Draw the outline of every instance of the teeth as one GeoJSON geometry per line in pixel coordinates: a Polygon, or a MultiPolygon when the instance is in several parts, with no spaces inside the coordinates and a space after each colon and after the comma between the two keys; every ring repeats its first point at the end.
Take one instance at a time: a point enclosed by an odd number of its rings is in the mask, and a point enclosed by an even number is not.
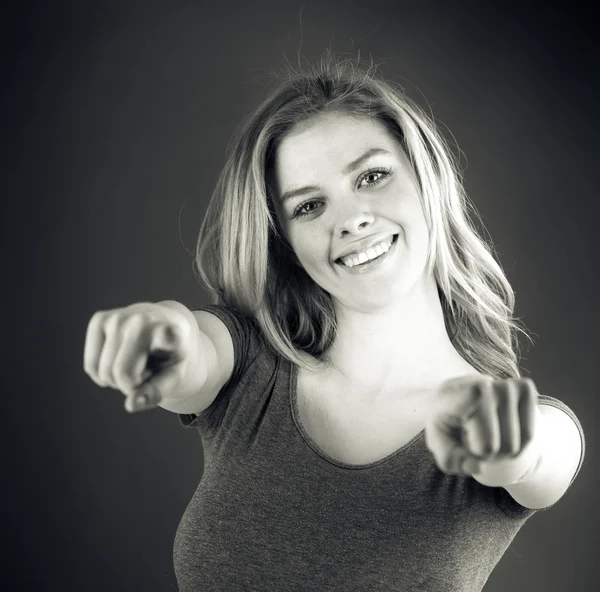
{"type": "Polygon", "coordinates": [[[376,245],[362,252],[344,257],[341,258],[342,262],[348,267],[352,267],[356,265],[361,264],[367,261],[375,258],[388,251],[393,241],[393,236],[388,239],[379,243],[376,245]]]}

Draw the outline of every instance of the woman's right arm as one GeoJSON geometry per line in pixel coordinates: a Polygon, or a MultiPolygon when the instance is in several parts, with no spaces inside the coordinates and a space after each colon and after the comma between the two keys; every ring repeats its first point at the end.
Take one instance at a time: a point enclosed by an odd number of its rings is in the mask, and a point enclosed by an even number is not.
{"type": "Polygon", "coordinates": [[[89,321],[84,351],[84,370],[99,386],[115,388],[126,396],[125,409],[132,412],[159,406],[174,413],[199,414],[211,404],[222,387],[229,379],[233,370],[233,343],[228,330],[220,319],[207,311],[192,311],[177,301],[168,300],[157,303],[141,302],[122,308],[96,312],[89,321]],[[146,404],[138,403],[140,395],[146,395],[146,404]]]}

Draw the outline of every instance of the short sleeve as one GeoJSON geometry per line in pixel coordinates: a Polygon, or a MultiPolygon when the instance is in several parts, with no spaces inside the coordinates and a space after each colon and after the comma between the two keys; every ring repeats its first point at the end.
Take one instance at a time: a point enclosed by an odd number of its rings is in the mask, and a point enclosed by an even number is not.
{"type": "MultiPolygon", "coordinates": [[[[523,506],[516,501],[505,488],[497,488],[496,497],[496,502],[499,508],[508,516],[518,518],[527,518],[536,512],[548,510],[554,506],[555,504],[539,509],[532,509],[523,506]]],[[[585,438],[582,426],[579,420],[573,411],[563,402],[553,397],[539,394],[538,405],[548,405],[556,407],[566,413],[574,422],[578,429],[581,440],[581,454],[577,468],[567,490],[569,489],[579,472],[584,461],[586,445],[585,438]]]]}
{"type": "Polygon", "coordinates": [[[204,428],[203,432],[210,432],[219,422],[229,402],[229,395],[233,385],[237,384],[245,369],[255,355],[257,350],[256,337],[257,333],[255,320],[244,315],[235,309],[220,305],[212,304],[192,310],[209,312],[215,315],[225,324],[232,338],[234,354],[234,362],[232,374],[229,380],[222,388],[211,405],[200,414],[179,414],[179,419],[182,426],[186,428],[204,428]]]}

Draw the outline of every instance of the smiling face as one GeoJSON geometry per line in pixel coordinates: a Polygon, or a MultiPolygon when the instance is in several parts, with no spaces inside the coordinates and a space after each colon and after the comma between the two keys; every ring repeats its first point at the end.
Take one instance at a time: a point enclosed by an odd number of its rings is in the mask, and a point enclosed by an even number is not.
{"type": "Polygon", "coordinates": [[[428,243],[428,231],[420,201],[418,185],[410,163],[399,141],[378,120],[339,113],[327,113],[295,126],[283,139],[275,155],[273,177],[275,210],[279,221],[299,263],[311,278],[338,301],[353,308],[362,309],[398,302],[421,278],[426,262],[428,243]],[[340,256],[357,249],[356,242],[371,237],[385,237],[398,234],[396,242],[382,263],[363,273],[356,273],[335,262],[340,256]]]}

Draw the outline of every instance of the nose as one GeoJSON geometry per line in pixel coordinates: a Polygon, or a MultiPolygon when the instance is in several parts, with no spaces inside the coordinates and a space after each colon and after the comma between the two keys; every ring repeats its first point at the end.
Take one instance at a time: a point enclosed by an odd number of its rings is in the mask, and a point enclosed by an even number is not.
{"type": "Polygon", "coordinates": [[[355,212],[348,215],[336,225],[336,236],[343,236],[348,233],[353,234],[361,234],[373,224],[374,216],[369,212],[355,212]]]}

